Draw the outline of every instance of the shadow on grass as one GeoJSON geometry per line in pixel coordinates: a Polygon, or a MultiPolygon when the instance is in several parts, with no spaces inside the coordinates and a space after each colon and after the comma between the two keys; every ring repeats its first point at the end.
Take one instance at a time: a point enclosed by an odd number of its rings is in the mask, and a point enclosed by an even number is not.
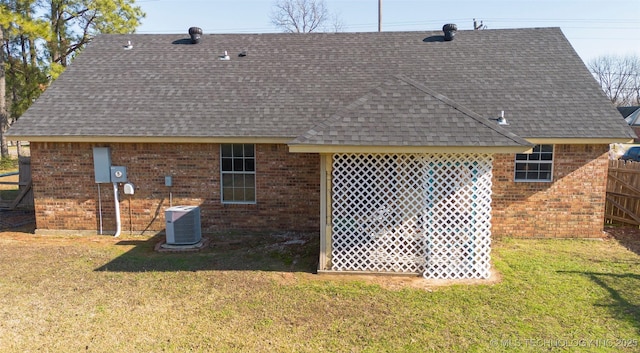
{"type": "Polygon", "coordinates": [[[228,270],[298,272],[314,273],[317,269],[317,265],[319,250],[319,235],[311,233],[291,233],[215,234],[202,235],[210,241],[208,246],[196,252],[159,252],[155,250],[156,245],[164,240],[165,236],[161,233],[143,241],[129,240],[120,241],[117,245],[128,246],[133,246],[133,248],[102,266],[95,271],[128,272],[228,270]]]}
{"type": "Polygon", "coordinates": [[[0,231],[11,230],[15,230],[19,228],[30,227],[28,226],[35,227],[35,211],[28,209],[22,209],[8,210],[0,209],[0,231]]]}
{"type": "Polygon", "coordinates": [[[610,226],[605,228],[605,232],[610,236],[614,238],[623,246],[629,250],[632,251],[638,255],[640,255],[640,228],[636,227],[618,227],[610,226]]]}
{"type": "Polygon", "coordinates": [[[640,275],[631,273],[618,274],[612,273],[585,272],[577,271],[558,271],[559,273],[576,274],[583,275],[602,288],[606,290],[609,294],[610,299],[596,305],[608,308],[611,313],[618,319],[629,322],[634,325],[640,333],[640,295],[640,275]]]}

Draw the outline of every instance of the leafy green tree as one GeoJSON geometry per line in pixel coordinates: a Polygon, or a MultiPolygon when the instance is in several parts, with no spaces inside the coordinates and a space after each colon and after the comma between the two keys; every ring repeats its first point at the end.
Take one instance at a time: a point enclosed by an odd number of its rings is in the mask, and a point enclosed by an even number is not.
{"type": "Polygon", "coordinates": [[[48,18],[51,25],[51,38],[48,44],[51,62],[66,67],[71,59],[89,42],[92,37],[99,33],[132,33],[140,25],[140,21],[145,15],[141,8],[135,5],[133,0],[47,0],[48,18]]]}
{"type": "Polygon", "coordinates": [[[61,72],[95,35],[102,33],[132,33],[140,25],[140,21],[145,15],[134,0],[0,0],[0,41],[3,45],[0,57],[0,139],[2,143],[2,157],[9,155],[4,134],[12,122],[16,120],[61,72]]]}
{"type": "Polygon", "coordinates": [[[46,76],[42,74],[42,67],[38,65],[38,57],[36,45],[36,40],[48,38],[49,28],[46,21],[34,18],[35,8],[35,0],[1,0],[0,5],[0,43],[2,43],[2,51],[0,55],[0,124],[1,156],[8,157],[8,146],[4,134],[10,125],[39,94],[47,81],[46,76]]]}

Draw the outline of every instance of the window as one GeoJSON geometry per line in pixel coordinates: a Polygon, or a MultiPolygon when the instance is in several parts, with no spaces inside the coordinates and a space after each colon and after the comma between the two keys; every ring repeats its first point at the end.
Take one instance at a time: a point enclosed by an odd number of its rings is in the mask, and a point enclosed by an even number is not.
{"type": "Polygon", "coordinates": [[[255,182],[255,148],[253,144],[221,144],[221,185],[222,203],[256,203],[255,182]]]}
{"type": "Polygon", "coordinates": [[[548,182],[552,181],[553,151],[553,145],[537,145],[533,148],[533,152],[529,154],[516,154],[515,161],[515,181],[536,182],[548,182]]]}

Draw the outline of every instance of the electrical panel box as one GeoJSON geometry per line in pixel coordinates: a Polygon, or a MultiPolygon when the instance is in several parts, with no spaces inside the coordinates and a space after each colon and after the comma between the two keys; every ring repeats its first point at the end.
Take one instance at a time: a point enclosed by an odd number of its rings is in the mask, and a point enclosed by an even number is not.
{"type": "Polygon", "coordinates": [[[127,178],[127,174],[126,167],[122,166],[112,166],[110,167],[111,175],[111,182],[116,183],[123,183],[128,181],[127,178]]]}
{"type": "Polygon", "coordinates": [[[111,175],[110,168],[111,166],[110,149],[109,147],[94,147],[93,150],[94,172],[95,176],[95,183],[111,183],[111,175]]]}

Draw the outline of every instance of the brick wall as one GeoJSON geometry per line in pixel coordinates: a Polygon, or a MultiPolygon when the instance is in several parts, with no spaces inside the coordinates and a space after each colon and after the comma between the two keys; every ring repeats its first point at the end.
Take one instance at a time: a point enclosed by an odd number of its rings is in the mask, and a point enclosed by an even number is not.
{"type": "Polygon", "coordinates": [[[602,237],[608,163],[608,145],[554,145],[553,183],[514,182],[514,155],[494,154],[492,217],[492,232],[494,236],[585,238],[602,237]]]}
{"type": "Polygon", "coordinates": [[[115,217],[112,184],[100,184],[100,193],[94,180],[93,147],[111,147],[112,165],[127,166],[128,179],[136,186],[135,196],[124,195],[119,186],[122,232],[138,234],[148,232],[154,233],[165,228],[164,211],[170,204],[170,192],[172,196],[172,205],[197,205],[201,207],[201,219],[204,232],[228,230],[284,230],[319,231],[320,191],[319,156],[315,154],[291,154],[285,145],[256,145],[256,173],[257,203],[249,205],[220,204],[219,144],[123,144],[53,143],[31,143],[31,157],[37,228],[39,232],[66,230],[98,231],[100,227],[98,196],[102,201],[102,228],[106,234],[115,232],[115,217]],[[165,175],[173,176],[173,188],[165,187],[165,175]]]}
{"type": "MultiPolygon", "coordinates": [[[[37,226],[39,232],[69,230],[96,232],[100,229],[98,206],[98,187],[94,180],[92,147],[97,146],[111,146],[112,164],[127,166],[129,180],[136,185],[136,193],[133,197],[121,194],[120,208],[123,233],[155,233],[165,228],[164,210],[169,207],[169,195],[171,190],[174,205],[200,205],[202,213],[202,227],[205,232],[228,230],[286,230],[319,231],[320,192],[319,156],[315,154],[289,154],[285,145],[256,145],[257,193],[257,205],[224,205],[220,203],[219,166],[219,144],[135,144],[31,143],[31,159],[37,226]],[[164,187],[164,175],[173,175],[173,188],[164,187]]],[[[494,154],[492,218],[493,236],[543,237],[602,237],[606,182],[608,145],[556,145],[554,155],[554,183],[514,183],[514,154],[494,154]]],[[[112,184],[100,184],[102,205],[102,223],[105,234],[115,230],[115,219],[112,184]]]]}

